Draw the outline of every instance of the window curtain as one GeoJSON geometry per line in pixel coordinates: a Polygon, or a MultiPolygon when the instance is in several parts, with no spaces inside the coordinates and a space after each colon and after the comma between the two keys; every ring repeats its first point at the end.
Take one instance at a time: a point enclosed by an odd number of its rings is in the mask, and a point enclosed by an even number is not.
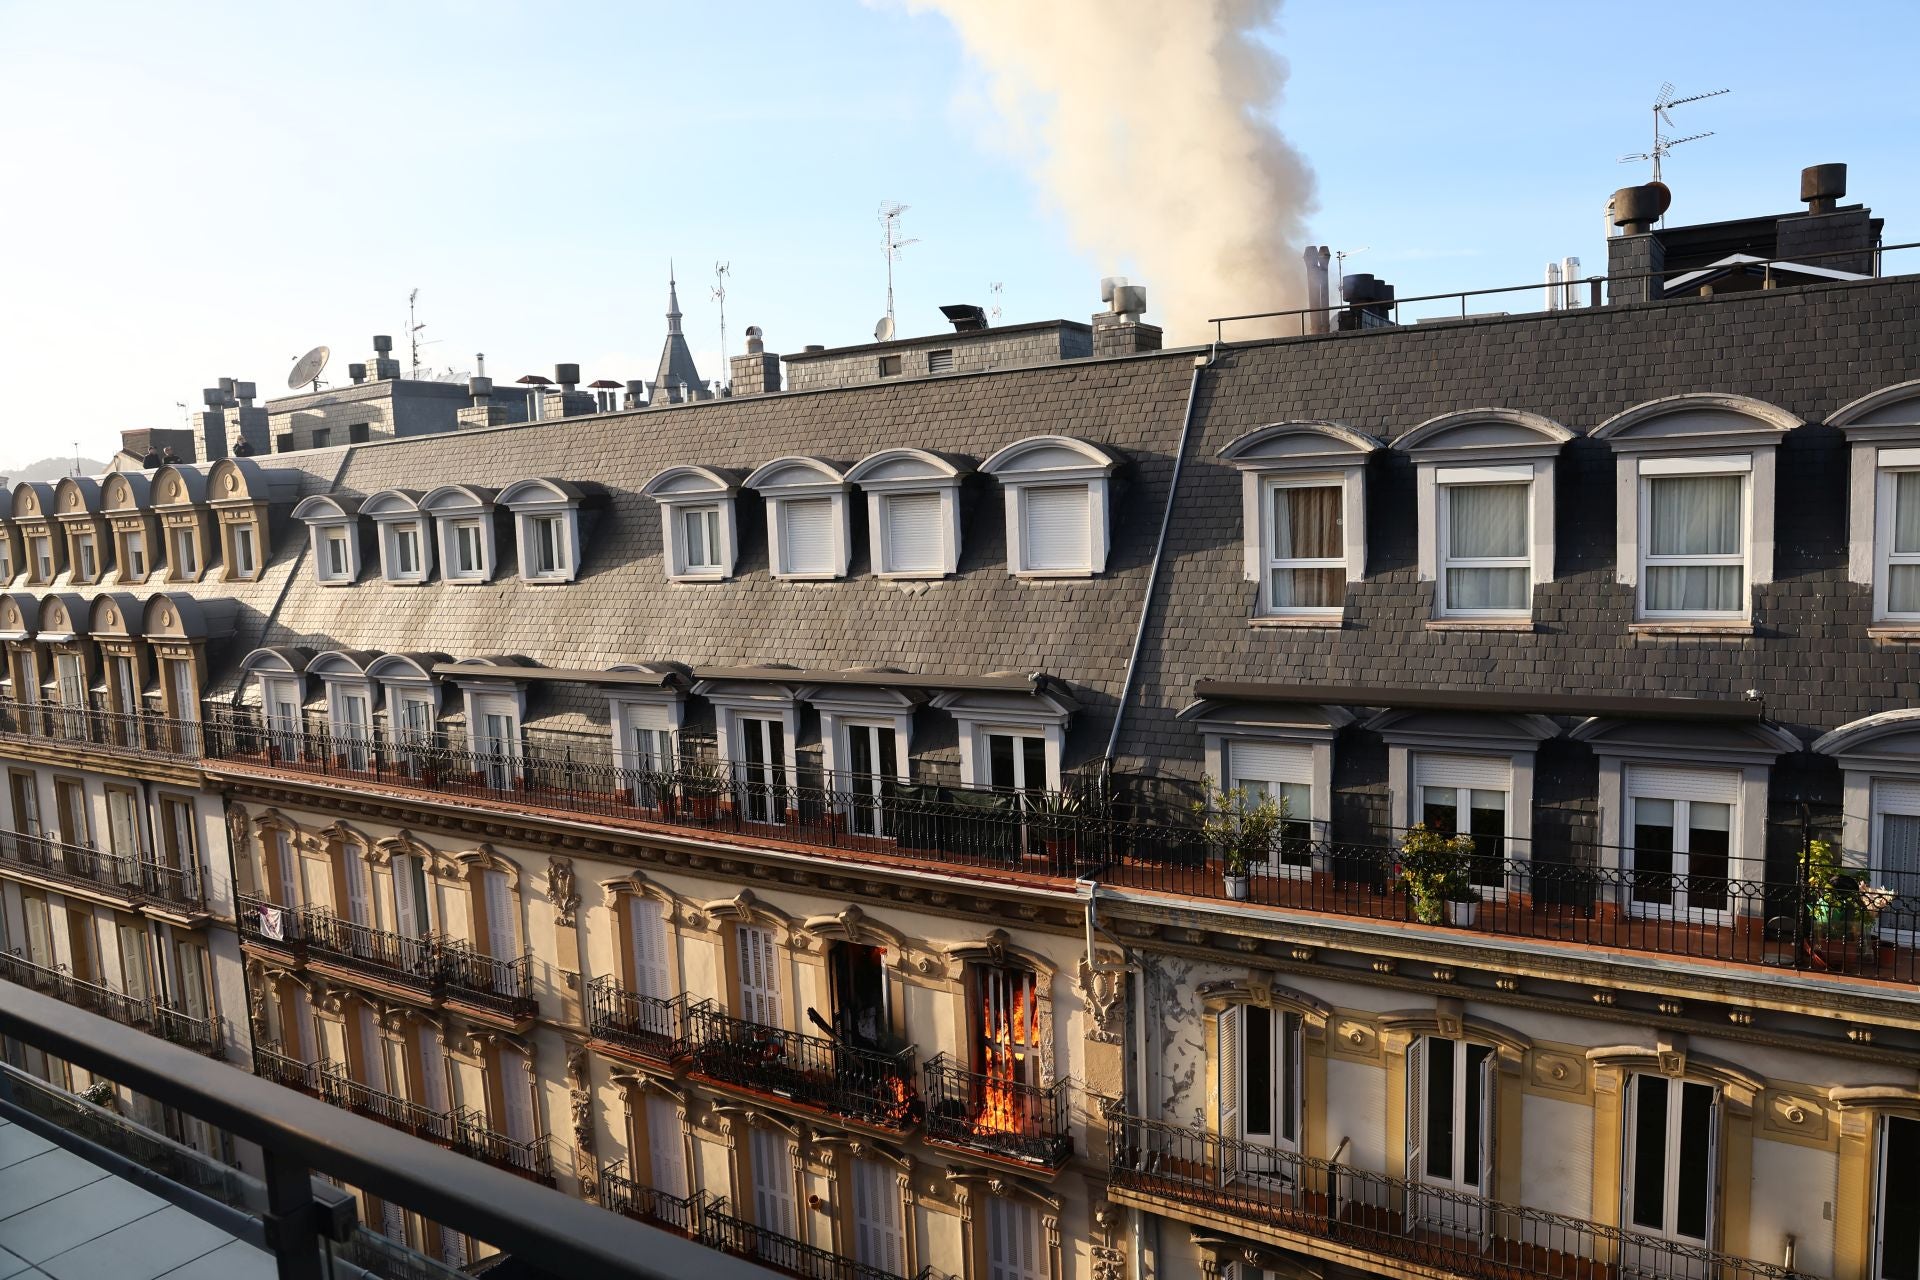
{"type": "Polygon", "coordinates": [[[1877,882],[1883,882],[1903,898],[1920,900],[1920,815],[1888,813],[1881,815],[1880,875],[1872,878],[1877,882]]]}
{"type": "MultiPolygon", "coordinates": [[[[1528,484],[1501,484],[1497,485],[1453,485],[1447,489],[1448,560],[1525,559],[1528,554],[1528,484]]],[[[1454,567],[1447,570],[1447,607],[1462,610],[1526,610],[1529,570],[1523,567],[1454,567]]]]}
{"type": "MultiPolygon", "coordinates": [[[[1896,555],[1920,555],[1920,472],[1901,472],[1894,475],[1894,504],[1891,551],[1896,555]]],[[[1907,563],[1889,565],[1887,611],[1898,614],[1920,613],[1920,564],[1907,563]]]]}
{"type": "MultiPolygon", "coordinates": [[[[1274,490],[1273,559],[1280,562],[1304,560],[1342,560],[1345,554],[1342,523],[1342,490],[1337,486],[1316,487],[1282,487],[1274,490]]],[[[1279,608],[1337,608],[1343,604],[1346,584],[1344,568],[1279,568],[1272,573],[1272,604],[1279,608]]]]}
{"type": "MultiPolygon", "coordinates": [[[[1649,555],[1663,557],[1739,555],[1743,548],[1741,535],[1743,480],[1740,476],[1677,476],[1653,478],[1649,487],[1650,520],[1649,555]]],[[[1645,605],[1651,611],[1692,612],[1739,612],[1744,569],[1736,565],[1648,566],[1645,605]]]]}

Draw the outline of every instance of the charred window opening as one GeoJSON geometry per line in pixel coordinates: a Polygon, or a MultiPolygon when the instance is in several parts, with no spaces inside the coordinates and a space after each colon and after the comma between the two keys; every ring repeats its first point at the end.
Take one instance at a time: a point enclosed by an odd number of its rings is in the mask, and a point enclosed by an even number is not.
{"type": "Polygon", "coordinates": [[[885,969],[885,952],[883,948],[850,942],[838,942],[829,951],[829,973],[832,1008],[832,1031],[835,1038],[853,1047],[873,1051],[884,1051],[892,1038],[888,987],[885,969]]]}

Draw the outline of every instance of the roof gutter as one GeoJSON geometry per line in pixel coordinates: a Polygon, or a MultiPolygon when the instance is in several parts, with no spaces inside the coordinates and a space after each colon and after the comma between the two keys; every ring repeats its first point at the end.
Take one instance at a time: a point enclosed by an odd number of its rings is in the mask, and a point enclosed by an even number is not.
{"type": "Polygon", "coordinates": [[[1192,434],[1198,390],[1203,373],[1217,360],[1218,342],[1204,355],[1196,355],[1183,418],[1182,431],[1173,466],[1138,622],[1102,763],[1103,780],[1111,776],[1127,707],[1135,685],[1137,666],[1150,618],[1176,498],[1192,434]]]}

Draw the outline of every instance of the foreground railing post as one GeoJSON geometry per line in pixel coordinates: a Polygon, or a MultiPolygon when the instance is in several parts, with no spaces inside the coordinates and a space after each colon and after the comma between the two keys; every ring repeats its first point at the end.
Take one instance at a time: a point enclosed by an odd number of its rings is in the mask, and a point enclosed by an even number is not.
{"type": "Polygon", "coordinates": [[[267,1243],[275,1254],[278,1280],[322,1280],[319,1239],[317,1227],[318,1209],[312,1197],[312,1180],[309,1170],[296,1161],[269,1148],[264,1151],[264,1173],[268,1202],[265,1226],[267,1243]]]}

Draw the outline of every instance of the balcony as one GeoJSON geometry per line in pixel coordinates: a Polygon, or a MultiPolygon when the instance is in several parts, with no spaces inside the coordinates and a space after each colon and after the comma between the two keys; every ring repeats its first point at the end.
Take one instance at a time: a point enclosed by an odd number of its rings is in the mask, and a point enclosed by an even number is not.
{"type": "Polygon", "coordinates": [[[509,961],[481,954],[464,941],[437,935],[409,937],[344,920],[326,908],[282,906],[244,894],[239,898],[239,929],[244,943],[342,970],[430,1003],[455,1005],[470,1013],[489,1014],[515,1026],[532,1021],[539,1007],[533,991],[531,951],[509,961]]]}
{"type": "Polygon", "coordinates": [[[315,1097],[325,1097],[325,1086],[320,1071],[320,1064],[304,1062],[285,1054],[276,1042],[257,1042],[254,1049],[254,1074],[315,1097]]]}
{"type": "Polygon", "coordinates": [[[588,1010],[590,1031],[600,1052],[646,1065],[665,1066],[686,1052],[688,999],[684,994],[667,1000],[637,995],[619,986],[612,975],[604,975],[588,983],[588,1010]]]}
{"type": "Polygon", "coordinates": [[[109,1019],[216,1058],[222,1055],[222,1039],[217,1021],[184,1013],[150,998],[115,991],[102,985],[75,977],[64,967],[46,967],[15,951],[0,956],[0,977],[42,992],[109,1019]]]}
{"type": "Polygon", "coordinates": [[[890,1054],[864,1050],[819,1037],[809,1036],[735,1019],[704,1002],[688,1010],[691,1070],[710,1081],[781,1099],[792,1104],[871,1127],[899,1131],[918,1121],[922,1108],[913,1090],[913,1054],[911,1048],[890,1054]]]}
{"type": "MultiPolygon", "coordinates": [[[[699,1240],[706,1246],[737,1257],[751,1259],[772,1271],[801,1280],[907,1280],[894,1272],[872,1266],[747,1222],[728,1212],[724,1199],[708,1201],[701,1209],[699,1240]]],[[[916,1274],[913,1280],[933,1280],[935,1274],[930,1267],[916,1274]]]]}
{"type": "Polygon", "coordinates": [[[182,871],[143,859],[102,852],[87,846],[69,844],[34,833],[0,829],[0,859],[27,879],[76,891],[83,896],[135,909],[147,903],[174,914],[200,914],[206,911],[205,896],[197,869],[182,871]]]}
{"type": "MultiPolygon", "coordinates": [[[[555,1185],[548,1135],[520,1143],[487,1127],[483,1116],[473,1109],[434,1110],[351,1079],[340,1063],[301,1064],[283,1060],[311,1072],[320,1084],[320,1095],[334,1105],[545,1185],[555,1185]]],[[[273,1063],[275,1070],[282,1069],[282,1063],[273,1063]]]]}
{"type": "Polygon", "coordinates": [[[107,710],[103,701],[91,698],[86,706],[70,707],[55,703],[0,700],[0,738],[52,740],[114,752],[188,760],[202,756],[205,744],[198,723],[145,712],[118,712],[107,710]]]}
{"type": "Polygon", "coordinates": [[[1390,1266],[1393,1273],[1486,1280],[1608,1280],[1612,1277],[1658,1277],[1682,1280],[1794,1280],[1793,1273],[1777,1266],[1555,1213],[1406,1181],[1190,1129],[1117,1115],[1109,1126],[1109,1193],[1116,1202],[1362,1268],[1390,1266]]]}
{"type": "Polygon", "coordinates": [[[942,1053],[923,1065],[927,1139],[940,1144],[1054,1170],[1071,1158],[1072,1144],[1068,1124],[1067,1081],[1064,1077],[1046,1088],[967,1070],[942,1053]]]}
{"type": "Polygon", "coordinates": [[[637,1182],[628,1177],[627,1161],[619,1159],[602,1168],[599,1190],[600,1203],[607,1209],[690,1238],[699,1238],[703,1196],[698,1193],[689,1197],[675,1196],[637,1182]]]}

